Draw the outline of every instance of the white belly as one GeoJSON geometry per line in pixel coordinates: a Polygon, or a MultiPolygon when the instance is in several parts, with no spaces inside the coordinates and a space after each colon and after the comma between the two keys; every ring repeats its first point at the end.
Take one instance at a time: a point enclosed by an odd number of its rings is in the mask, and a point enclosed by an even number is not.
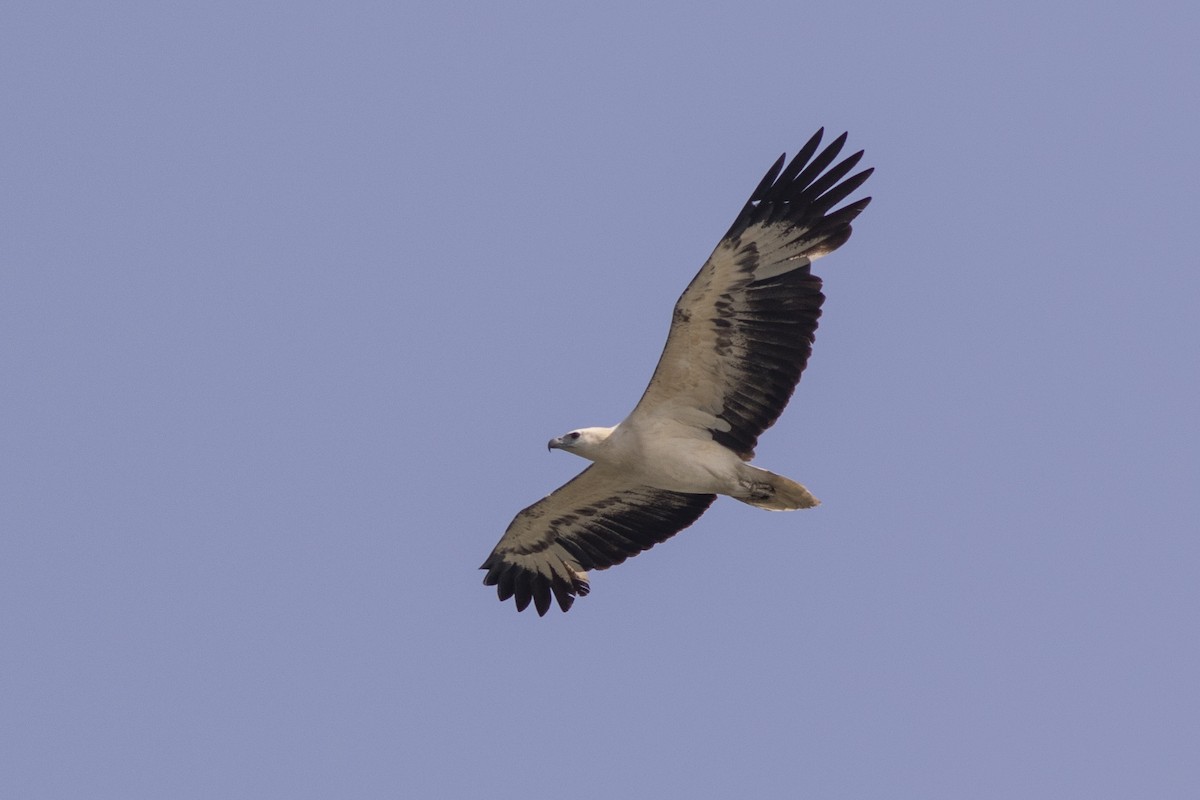
{"type": "Polygon", "coordinates": [[[687,493],[714,493],[727,494],[737,491],[739,472],[744,464],[735,453],[713,441],[705,435],[701,439],[693,429],[673,436],[671,431],[657,430],[646,436],[629,430],[614,450],[614,465],[632,480],[662,489],[687,493]]]}

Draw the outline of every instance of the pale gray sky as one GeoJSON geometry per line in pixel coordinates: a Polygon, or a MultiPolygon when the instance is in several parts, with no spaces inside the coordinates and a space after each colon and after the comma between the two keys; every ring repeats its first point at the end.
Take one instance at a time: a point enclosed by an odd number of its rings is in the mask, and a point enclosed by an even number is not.
{"type": "Polygon", "coordinates": [[[1188,4],[745,4],[615,3],[579,9],[552,3],[23,4],[0,11],[0,453],[0,796],[18,798],[623,797],[1065,798],[1193,797],[1200,787],[1198,456],[1198,207],[1196,11],[1188,4]],[[811,363],[787,413],[762,439],[758,462],[806,483],[824,502],[816,511],[771,515],[725,499],[682,535],[592,580],[592,595],[543,619],[498,602],[477,569],[514,514],[584,466],[544,443],[572,427],[620,421],[641,394],[665,337],[671,306],[778,153],[793,153],[819,125],[866,150],[874,199],[845,248],[818,265],[829,295],[811,363]]]}

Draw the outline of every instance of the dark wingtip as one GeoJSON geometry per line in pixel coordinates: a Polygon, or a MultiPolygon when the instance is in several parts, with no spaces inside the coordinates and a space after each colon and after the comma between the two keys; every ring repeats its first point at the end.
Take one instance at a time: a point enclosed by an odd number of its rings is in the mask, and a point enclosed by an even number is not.
{"type": "Polygon", "coordinates": [[[748,204],[762,199],[778,178],[784,166],[786,159],[786,153],[780,155],[780,156],[768,170],[756,188],[751,194],[748,204]]]}
{"type": "Polygon", "coordinates": [[[551,599],[551,586],[550,581],[540,574],[533,581],[534,604],[539,617],[545,616],[550,607],[551,599]]]}
{"type": "Polygon", "coordinates": [[[576,576],[566,579],[560,576],[547,577],[535,572],[530,572],[493,555],[488,558],[480,568],[488,571],[483,580],[483,585],[496,587],[499,600],[503,602],[513,598],[518,612],[523,611],[532,604],[539,616],[546,616],[554,600],[564,613],[570,609],[576,598],[588,595],[590,588],[586,578],[576,576]]]}
{"type": "MultiPolygon", "coordinates": [[[[825,131],[823,127],[818,129],[788,162],[784,155],[774,163],[757,186],[727,232],[725,238],[736,237],[754,222],[771,223],[790,218],[794,223],[810,223],[823,217],[825,226],[832,226],[829,211],[862,185],[875,169],[868,168],[850,177],[845,177],[862,159],[865,151],[859,150],[833,165],[848,140],[848,131],[844,131],[822,148],[822,141],[825,131]]],[[[849,219],[866,206],[858,206],[855,211],[848,212],[849,219]]]]}

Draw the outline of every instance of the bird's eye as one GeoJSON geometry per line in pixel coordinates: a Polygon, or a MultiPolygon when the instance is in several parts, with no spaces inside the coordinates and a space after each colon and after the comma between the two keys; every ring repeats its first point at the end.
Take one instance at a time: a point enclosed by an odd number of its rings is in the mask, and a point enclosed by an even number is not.
{"type": "Polygon", "coordinates": [[[570,432],[566,438],[573,441],[578,439],[581,433],[578,432],[570,432]]]}

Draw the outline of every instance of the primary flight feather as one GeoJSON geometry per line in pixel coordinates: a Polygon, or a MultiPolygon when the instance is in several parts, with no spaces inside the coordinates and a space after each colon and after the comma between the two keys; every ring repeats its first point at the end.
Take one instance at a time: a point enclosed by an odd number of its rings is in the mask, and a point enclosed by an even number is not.
{"type": "Polygon", "coordinates": [[[812,507],[819,502],[800,483],[750,465],[759,436],[777,420],[792,394],[809,357],[822,304],[821,280],[810,272],[812,261],[839,248],[851,236],[851,223],[871,201],[868,196],[833,210],[871,176],[872,168],[848,176],[862,158],[862,150],[834,164],[845,143],[845,133],[821,150],[822,128],[786,164],[782,155],[765,175],[730,228],[675,305],[666,345],[644,395],[626,419],[614,427],[581,428],[551,440],[548,444],[594,462],[571,481],[519,513],[482,566],[485,585],[495,585],[501,601],[514,598],[519,612],[532,602],[540,616],[549,610],[552,596],[564,612],[590,589],[586,571],[614,566],[687,528],[722,494],[760,508],[783,511],[812,507]]]}

